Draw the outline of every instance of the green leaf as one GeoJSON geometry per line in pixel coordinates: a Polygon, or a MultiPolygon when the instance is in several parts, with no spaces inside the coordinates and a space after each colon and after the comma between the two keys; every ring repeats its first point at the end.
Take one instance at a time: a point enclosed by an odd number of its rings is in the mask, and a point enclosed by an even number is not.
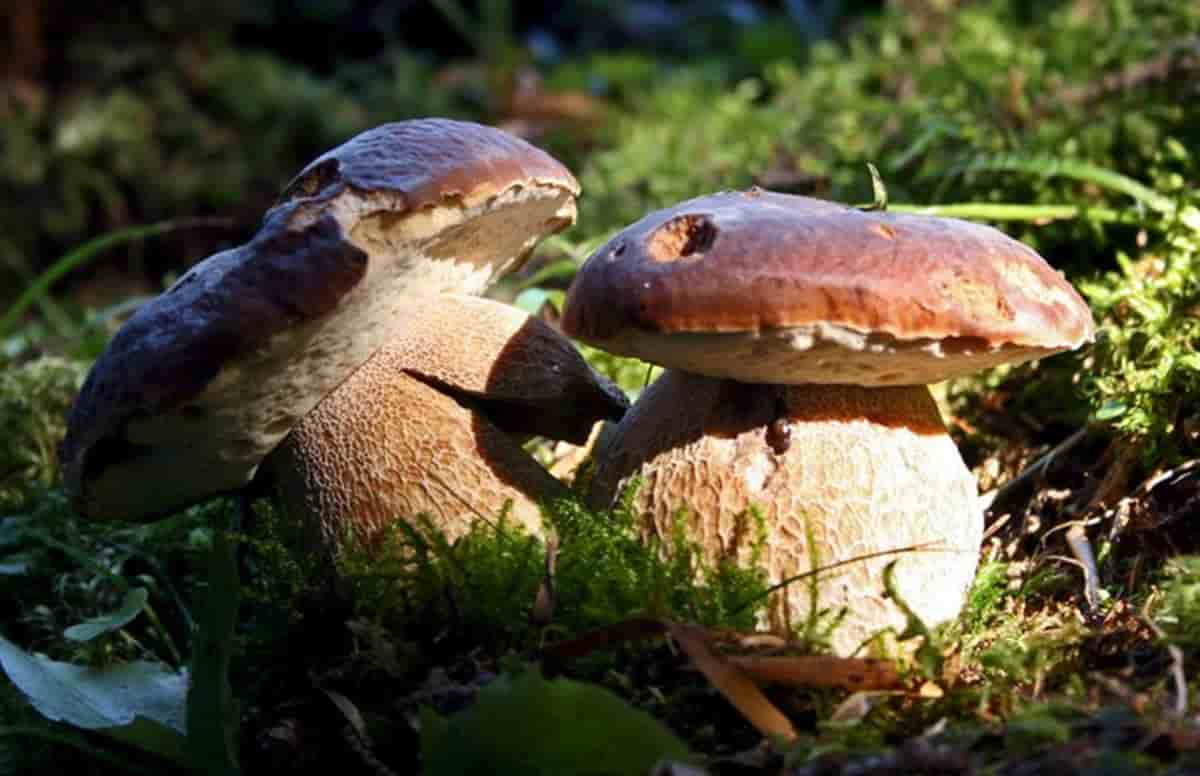
{"type": "Polygon", "coordinates": [[[468,773],[521,774],[532,776],[569,773],[590,776],[616,776],[624,774],[643,776],[660,760],[670,758],[679,760],[688,758],[687,747],[656,719],[634,708],[612,692],[598,686],[566,679],[547,680],[535,669],[514,676],[503,676],[481,691],[474,707],[446,720],[430,710],[422,709],[422,757],[428,776],[468,773]]]}
{"type": "MultiPolygon", "coordinates": [[[[85,265],[109,249],[129,242],[143,239],[194,226],[209,226],[227,223],[222,219],[186,219],[125,228],[96,237],[76,247],[58,259],[31,283],[0,317],[0,338],[5,337],[14,327],[28,307],[38,301],[46,299],[52,286],[60,279],[76,269],[85,265]]],[[[71,329],[59,332],[65,336],[75,334],[71,329]]]]}
{"type": "Polygon", "coordinates": [[[98,668],[54,661],[42,655],[28,653],[0,636],[0,665],[13,683],[29,700],[36,710],[49,720],[66,723],[82,729],[101,731],[132,745],[178,762],[184,762],[185,697],[187,690],[186,674],[171,671],[161,664],[139,661],[98,668]]]}
{"type": "Polygon", "coordinates": [[[520,293],[513,302],[514,306],[532,315],[537,315],[544,304],[548,302],[557,309],[561,311],[565,298],[565,291],[535,287],[528,288],[520,293]]]}
{"type": "Polygon", "coordinates": [[[120,608],[116,611],[67,628],[64,632],[64,636],[72,641],[85,642],[90,641],[103,634],[121,629],[134,620],[145,608],[149,595],[145,588],[135,587],[127,592],[120,608]]]}
{"type": "Polygon", "coordinates": [[[568,285],[578,270],[579,265],[573,258],[566,258],[545,265],[525,279],[521,284],[522,289],[536,288],[545,286],[549,281],[560,281],[568,285]]]}

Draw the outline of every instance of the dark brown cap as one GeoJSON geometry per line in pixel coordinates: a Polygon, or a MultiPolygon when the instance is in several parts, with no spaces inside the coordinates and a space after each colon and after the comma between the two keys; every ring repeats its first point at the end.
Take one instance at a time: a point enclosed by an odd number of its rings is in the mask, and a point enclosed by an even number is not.
{"type": "Polygon", "coordinates": [[[1077,347],[1092,339],[1094,327],[1089,308],[1064,277],[1027,246],[990,227],[947,218],[864,211],[830,202],[754,189],[703,196],[654,213],[624,230],[595,252],[577,273],[564,309],[563,328],[570,335],[610,351],[701,374],[750,382],[885,385],[929,383],[1001,363],[1022,361],[1077,347]]]}
{"type": "Polygon", "coordinates": [[[79,512],[93,518],[146,519],[166,514],[214,494],[239,488],[251,480],[261,460],[318,402],[401,330],[409,301],[445,292],[476,293],[525,256],[539,239],[574,222],[578,185],[567,169],[539,149],[499,130],[470,123],[433,119],[390,124],[368,131],[319,158],[293,181],[250,242],[199,263],[127,321],[94,366],[76,402],[60,454],[65,484],[79,512]]]}

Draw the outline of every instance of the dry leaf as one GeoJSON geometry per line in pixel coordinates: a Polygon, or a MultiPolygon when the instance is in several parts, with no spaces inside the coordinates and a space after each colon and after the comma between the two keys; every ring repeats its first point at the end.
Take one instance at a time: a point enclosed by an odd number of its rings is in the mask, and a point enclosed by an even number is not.
{"type": "Polygon", "coordinates": [[[583,657],[595,651],[630,641],[647,639],[662,635],[666,632],[666,625],[661,621],[650,618],[631,618],[626,620],[596,629],[569,640],[553,643],[544,647],[542,651],[543,658],[562,661],[583,657]]]}
{"type": "Polygon", "coordinates": [[[889,689],[899,686],[900,681],[895,665],[889,661],[875,659],[845,658],[830,656],[737,656],[728,659],[756,681],[775,682],[798,687],[843,688],[855,691],[889,689]]]}
{"type": "Polygon", "coordinates": [[[733,664],[711,649],[704,631],[696,627],[675,623],[667,623],[667,631],[714,687],[752,724],[766,736],[792,742],[796,740],[797,734],[791,723],[765,696],[741,668],[733,664]]]}
{"type": "Polygon", "coordinates": [[[945,693],[941,687],[933,681],[925,681],[919,688],[917,693],[920,698],[927,699],[939,699],[943,697],[945,693]]]}

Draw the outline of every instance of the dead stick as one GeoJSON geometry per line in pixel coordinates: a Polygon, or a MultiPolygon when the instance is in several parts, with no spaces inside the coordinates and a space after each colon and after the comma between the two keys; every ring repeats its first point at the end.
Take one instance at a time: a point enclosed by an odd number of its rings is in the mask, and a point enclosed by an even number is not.
{"type": "Polygon", "coordinates": [[[874,659],[840,658],[829,656],[734,656],[728,658],[729,662],[738,667],[756,681],[779,683],[799,687],[842,688],[858,691],[891,689],[901,685],[895,665],[888,661],[874,659]]]}

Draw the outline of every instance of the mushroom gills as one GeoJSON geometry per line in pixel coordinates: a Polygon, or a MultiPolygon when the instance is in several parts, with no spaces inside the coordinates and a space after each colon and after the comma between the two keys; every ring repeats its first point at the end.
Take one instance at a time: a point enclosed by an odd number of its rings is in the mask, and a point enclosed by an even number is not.
{"type": "Polygon", "coordinates": [[[589,499],[597,508],[609,507],[622,487],[636,476],[643,481],[633,504],[643,533],[669,547],[678,507],[687,506],[687,532],[713,563],[729,558],[749,563],[754,532],[746,523],[752,505],[761,511],[767,534],[761,562],[771,584],[817,569],[844,563],[819,575],[815,588],[802,579],[775,594],[769,602],[768,621],[775,630],[787,631],[804,623],[816,589],[818,609],[847,612],[830,637],[835,651],[849,654],[873,634],[888,628],[904,630],[905,616],[883,590],[884,569],[894,561],[897,593],[927,624],[934,625],[956,617],[974,575],[983,524],[974,480],[946,431],[935,403],[925,386],[878,388],[838,385],[752,385],[669,370],[647,389],[616,429],[596,470],[589,499]],[[779,444],[780,427],[787,427],[787,444],[779,444]]]}
{"type": "Polygon", "coordinates": [[[291,433],[265,463],[264,469],[288,515],[301,524],[308,546],[337,557],[348,537],[369,548],[377,546],[390,524],[425,514],[451,541],[465,534],[476,521],[493,519],[509,504],[508,516],[529,533],[542,533],[539,503],[566,495],[568,489],[523,450],[509,430],[576,440],[599,419],[620,419],[628,403],[617,387],[593,372],[574,348],[547,325],[509,306],[471,297],[448,295],[414,306],[403,337],[374,356],[322,402],[291,433]],[[571,424],[562,423],[558,406],[571,408],[571,424]],[[499,425],[489,415],[496,407],[503,408],[499,425]]]}

